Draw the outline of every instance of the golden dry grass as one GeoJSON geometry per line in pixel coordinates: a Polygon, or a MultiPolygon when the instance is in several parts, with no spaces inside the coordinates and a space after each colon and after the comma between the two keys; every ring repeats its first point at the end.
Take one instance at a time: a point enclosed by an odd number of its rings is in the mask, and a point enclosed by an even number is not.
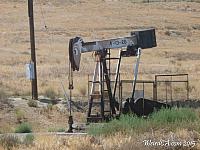
{"type": "Polygon", "coordinates": [[[79,136],[67,136],[45,135],[37,135],[34,140],[33,145],[26,146],[22,145],[18,145],[20,146],[13,149],[27,150],[25,149],[34,150],[36,149],[41,150],[46,150],[44,149],[52,150],[57,149],[62,150],[86,150],[84,149],[91,150],[114,150],[112,149],[120,150],[141,149],[141,150],[164,149],[190,150],[196,150],[200,149],[199,140],[198,142],[199,137],[199,133],[193,131],[189,131],[184,129],[180,129],[175,132],[156,131],[151,131],[146,133],[142,135],[139,135],[135,134],[131,136],[120,133],[118,133],[112,136],[104,137],[97,137],[85,135],[79,136]],[[178,141],[195,141],[197,142],[194,147],[180,146],[173,146],[169,147],[169,146],[164,147],[158,146],[145,146],[144,142],[142,141],[147,140],[157,141],[161,140],[178,141]]]}
{"type": "MultiPolygon", "coordinates": [[[[37,0],[34,5],[35,11],[35,21],[38,74],[38,79],[39,93],[43,94],[48,87],[53,87],[56,93],[63,95],[60,83],[61,80],[67,88],[68,82],[67,78],[68,72],[68,43],[69,39],[79,35],[83,37],[85,41],[98,39],[102,39],[129,35],[131,31],[141,27],[156,27],[158,47],[153,49],[145,50],[142,54],[139,79],[153,79],[154,74],[165,73],[189,73],[190,77],[191,85],[195,87],[191,94],[191,98],[198,98],[199,94],[199,57],[199,35],[200,31],[199,26],[199,14],[200,8],[199,3],[183,2],[157,3],[142,3],[136,4],[129,1],[86,1],[66,2],[56,1],[45,1],[37,0]],[[44,21],[49,30],[49,33],[45,32],[44,21]],[[181,57],[182,52],[186,53],[185,57],[181,57]],[[41,9],[43,10],[44,18],[42,17],[41,9]],[[192,56],[196,56],[194,60],[192,56]]],[[[12,1],[0,1],[0,13],[1,19],[0,26],[0,49],[1,53],[0,58],[0,72],[1,84],[7,92],[13,95],[30,95],[30,82],[25,77],[25,64],[30,61],[30,54],[29,33],[27,11],[27,3],[23,1],[16,2],[12,1]]],[[[74,95],[78,96],[82,92],[78,89],[78,85],[87,85],[87,74],[93,72],[94,60],[91,53],[82,55],[80,72],[74,74],[74,84],[75,86],[74,95]]],[[[125,58],[122,62],[121,72],[127,73],[124,78],[132,79],[133,69],[134,58],[125,58]]]]}

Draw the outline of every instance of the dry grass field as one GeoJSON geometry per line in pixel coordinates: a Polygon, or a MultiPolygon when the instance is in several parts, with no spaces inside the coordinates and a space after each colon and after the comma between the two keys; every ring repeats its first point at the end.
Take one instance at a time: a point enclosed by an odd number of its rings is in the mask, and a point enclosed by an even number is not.
{"type": "MultiPolygon", "coordinates": [[[[141,61],[139,79],[152,80],[155,74],[176,73],[189,73],[190,86],[194,86],[193,90],[190,94],[192,98],[199,98],[199,71],[200,73],[199,60],[200,56],[199,49],[200,44],[199,40],[200,34],[200,4],[193,2],[174,2],[134,3],[130,0],[122,1],[116,1],[108,0],[104,1],[98,0],[94,1],[90,0],[53,1],[36,0],[34,4],[35,12],[35,25],[36,43],[37,65],[39,93],[42,94],[49,88],[53,89],[58,95],[64,95],[61,87],[60,80],[64,83],[67,89],[68,83],[68,43],[69,39],[78,36],[83,37],[84,41],[95,40],[99,40],[114,37],[127,36],[132,31],[142,28],[155,27],[157,36],[158,47],[142,51],[142,57],[141,61]],[[44,28],[46,24],[48,31],[44,28]]],[[[28,27],[27,5],[26,1],[6,1],[0,0],[0,16],[1,20],[0,25],[0,53],[1,51],[0,60],[0,80],[1,89],[12,95],[30,95],[30,82],[25,77],[25,64],[30,61],[29,26],[28,27]]],[[[94,64],[94,60],[91,53],[82,55],[80,72],[74,73],[75,86],[74,95],[81,95],[83,89],[87,87],[87,74],[93,72],[94,64]]],[[[133,79],[133,65],[136,58],[124,58],[122,61],[121,73],[125,73],[124,78],[129,79],[133,79]]]]}
{"type": "MultiPolygon", "coordinates": [[[[165,137],[166,139],[169,138],[170,140],[173,138],[175,139],[188,140],[191,138],[196,138],[200,135],[193,133],[192,133],[186,130],[179,130],[175,133],[170,133],[166,135],[162,134],[164,133],[157,132],[149,134],[150,133],[146,133],[142,136],[135,135],[131,136],[128,136],[120,133],[116,134],[114,139],[111,137],[103,138],[105,137],[82,136],[70,137],[64,137],[50,136],[52,137],[46,136],[37,136],[35,141],[33,145],[31,146],[23,146],[16,148],[19,149],[28,149],[32,150],[39,149],[37,150],[49,149],[70,150],[112,150],[114,149],[119,150],[123,150],[138,149],[145,150],[160,149],[160,147],[155,146],[151,146],[149,147],[144,145],[142,141],[146,139],[157,139],[165,137]]],[[[180,147],[179,149],[183,148],[186,150],[192,148],[184,147],[180,147]]],[[[200,148],[198,143],[198,145],[192,149],[196,149],[200,148]]],[[[169,147],[162,147],[162,149],[169,149],[169,147]]],[[[171,149],[173,148],[172,146],[171,149]]]]}
{"type": "MultiPolygon", "coordinates": [[[[128,135],[124,135],[123,133],[118,133],[113,136],[105,137],[99,136],[101,137],[87,136],[83,135],[79,136],[69,136],[65,137],[53,135],[49,136],[41,135],[37,136],[36,135],[33,143],[29,145],[18,145],[14,148],[11,149],[16,150],[47,150],[45,149],[52,150],[106,150],[131,150],[135,149],[144,150],[161,150],[159,149],[168,150],[199,150],[200,146],[197,142],[194,147],[188,146],[159,146],[153,145],[149,146],[145,146],[144,141],[146,140],[159,141],[159,139],[162,139],[166,141],[169,140],[170,142],[175,141],[181,141],[179,142],[187,141],[191,141],[194,139],[199,139],[199,133],[195,132],[192,132],[184,129],[180,129],[175,132],[166,133],[162,131],[158,131],[154,132],[155,131],[145,133],[142,135],[133,134],[132,136],[128,135]]],[[[4,150],[4,148],[0,146],[0,149],[4,150]]]]}
{"type": "MultiPolygon", "coordinates": [[[[63,82],[67,90],[68,86],[68,43],[70,38],[81,36],[86,41],[100,40],[110,38],[128,36],[130,32],[138,29],[152,27],[156,27],[157,44],[156,48],[144,50],[142,53],[138,79],[153,80],[156,74],[166,74],[185,73],[189,74],[190,96],[191,99],[199,99],[200,95],[200,7],[199,0],[195,2],[177,1],[142,3],[132,0],[34,0],[34,8],[37,66],[39,95],[43,95],[47,94],[49,90],[53,90],[58,97],[63,97],[61,82],[63,82]]],[[[26,79],[25,70],[25,64],[30,62],[30,46],[27,4],[27,0],[0,0],[0,100],[4,95],[25,97],[31,95],[31,85],[30,81],[26,79]]],[[[5,109],[0,107],[0,132],[12,132],[18,123],[17,117],[18,115],[31,123],[34,132],[42,131],[46,131],[51,128],[63,128],[67,123],[68,112],[59,112],[56,107],[49,111],[42,108],[29,108],[26,102],[22,100],[13,106],[9,106],[5,109]]],[[[151,137],[153,133],[148,133],[141,136],[128,136],[120,133],[114,137],[114,141],[112,137],[97,139],[89,136],[66,139],[54,137],[37,137],[32,149],[65,149],[137,149],[150,149],[141,144],[141,140],[145,137],[151,137]]],[[[74,86],[73,95],[77,97],[87,96],[87,84],[88,73],[92,73],[94,68],[94,58],[92,53],[82,54],[80,71],[74,73],[74,86]]],[[[135,58],[123,58],[121,67],[122,79],[133,79],[133,69],[135,58]]],[[[194,133],[181,128],[175,135],[182,138],[194,137],[194,133]]],[[[84,113],[75,113],[76,121],[83,121],[84,113]]],[[[163,137],[164,133],[156,133],[155,138],[163,137]]],[[[117,55],[119,51],[112,51],[112,55],[117,55]]],[[[27,149],[27,147],[20,147],[20,149],[27,149]]],[[[199,144],[195,149],[200,149],[199,144]]],[[[199,133],[197,135],[199,140],[199,133]]],[[[160,149],[156,147],[153,149],[160,149]]]]}

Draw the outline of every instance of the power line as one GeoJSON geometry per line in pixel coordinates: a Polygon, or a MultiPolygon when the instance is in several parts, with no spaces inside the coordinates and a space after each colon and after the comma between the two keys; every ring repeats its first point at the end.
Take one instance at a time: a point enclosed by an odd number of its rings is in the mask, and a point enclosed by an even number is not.
{"type": "Polygon", "coordinates": [[[38,0],[40,11],[42,18],[42,19],[46,33],[49,35],[50,35],[50,42],[48,43],[50,43],[49,47],[50,45],[50,49],[53,53],[54,50],[52,42],[53,43],[54,43],[54,39],[53,34],[54,34],[52,30],[52,33],[50,32],[49,27],[48,27],[45,19],[44,10],[43,9],[41,0],[38,0]]]}
{"type": "MultiPolygon", "coordinates": [[[[41,0],[38,0],[40,12],[42,17],[42,21],[46,32],[50,37],[49,43],[51,52],[50,53],[51,57],[52,56],[52,52],[56,51],[55,50],[54,45],[53,47],[53,43],[55,43],[54,37],[54,33],[52,29],[51,33],[50,30],[48,26],[47,25],[46,19],[43,7],[42,8],[42,4],[41,0]]],[[[63,88],[63,84],[60,78],[59,80],[61,85],[63,88]]],[[[57,69],[55,69],[55,72],[58,74],[59,73],[57,69]]],[[[70,81],[70,76],[71,78],[70,73],[68,78],[70,81]]]]}

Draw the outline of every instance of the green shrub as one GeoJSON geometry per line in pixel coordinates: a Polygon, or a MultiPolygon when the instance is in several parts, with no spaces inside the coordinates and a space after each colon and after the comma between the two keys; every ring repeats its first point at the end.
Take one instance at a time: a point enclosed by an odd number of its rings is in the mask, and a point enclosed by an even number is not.
{"type": "Polygon", "coordinates": [[[65,132],[65,128],[60,128],[56,130],[58,131],[56,132],[65,132]]]}
{"type": "Polygon", "coordinates": [[[200,121],[199,117],[196,112],[192,109],[188,108],[182,108],[176,109],[178,108],[174,108],[170,109],[161,109],[160,111],[156,112],[155,112],[146,119],[137,117],[133,115],[123,115],[117,120],[115,119],[107,123],[106,123],[91,125],[90,126],[88,130],[88,133],[94,135],[105,135],[105,136],[114,134],[117,132],[121,132],[126,134],[130,134],[134,132],[139,133],[143,133],[149,131],[149,129],[153,129],[156,130],[158,129],[175,130],[178,128],[186,128],[193,129],[199,131],[200,129],[199,125],[200,121]]]}
{"type": "Polygon", "coordinates": [[[48,111],[52,111],[53,109],[53,104],[48,104],[47,107],[48,111]]]}
{"type": "Polygon", "coordinates": [[[197,114],[193,109],[189,108],[173,108],[171,109],[162,109],[158,112],[156,112],[151,115],[151,119],[155,121],[156,122],[160,122],[164,124],[167,123],[184,122],[188,122],[192,121],[192,122],[199,119],[197,114]]]}
{"type": "Polygon", "coordinates": [[[31,126],[27,123],[23,123],[21,124],[15,129],[15,133],[31,133],[32,131],[32,130],[31,126]]]}
{"type": "Polygon", "coordinates": [[[15,112],[17,120],[18,123],[22,123],[25,118],[24,112],[22,110],[18,109],[16,109],[15,112]]]}
{"type": "Polygon", "coordinates": [[[96,125],[91,125],[89,128],[88,133],[94,135],[99,135],[103,134],[104,135],[111,135],[117,133],[115,132],[131,133],[133,131],[138,132],[142,132],[147,131],[150,127],[150,123],[146,120],[142,118],[137,117],[132,115],[122,115],[119,120],[117,120],[115,119],[107,123],[96,125]]]}
{"type": "Polygon", "coordinates": [[[17,147],[20,143],[20,142],[19,138],[13,135],[2,135],[0,138],[0,145],[5,149],[10,150],[14,147],[17,147]]]}
{"type": "Polygon", "coordinates": [[[50,128],[49,127],[48,132],[65,132],[65,128],[50,128]]]}
{"type": "Polygon", "coordinates": [[[45,92],[44,95],[49,98],[54,99],[55,99],[57,94],[52,88],[48,88],[45,92]]]}
{"type": "Polygon", "coordinates": [[[27,104],[28,104],[29,107],[38,107],[38,104],[36,100],[29,100],[27,104]]]}
{"type": "Polygon", "coordinates": [[[35,138],[33,134],[27,134],[24,140],[23,139],[23,144],[28,145],[33,145],[34,140],[35,138]]]}

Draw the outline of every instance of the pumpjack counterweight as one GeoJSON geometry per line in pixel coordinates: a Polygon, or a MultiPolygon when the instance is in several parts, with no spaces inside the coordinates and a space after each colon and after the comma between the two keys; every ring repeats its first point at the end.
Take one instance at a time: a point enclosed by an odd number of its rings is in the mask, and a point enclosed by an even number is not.
{"type": "Polygon", "coordinates": [[[131,32],[131,36],[127,37],[118,38],[99,41],[88,42],[84,42],[81,37],[77,37],[70,39],[69,46],[69,57],[72,71],[79,71],[80,66],[81,54],[88,52],[95,52],[97,58],[96,67],[94,71],[94,74],[92,82],[90,97],[88,104],[89,108],[88,107],[87,120],[89,122],[96,122],[106,120],[108,120],[117,115],[117,111],[119,110],[119,103],[115,97],[117,84],[118,82],[120,69],[121,59],[122,57],[126,57],[137,56],[137,60],[134,72],[133,94],[134,96],[135,87],[136,83],[139,64],[139,60],[141,52],[141,49],[145,49],[155,47],[157,46],[156,42],[155,29],[152,28],[150,29],[131,32]],[[116,69],[114,82],[114,86],[111,86],[111,74],[110,69],[111,60],[115,60],[113,59],[118,60],[116,69]],[[120,50],[118,58],[110,58],[110,49],[126,49],[124,50],[120,50]],[[94,108],[96,103],[100,105],[100,112],[95,114],[92,113],[92,108],[94,108]],[[96,91],[95,87],[98,87],[100,90],[96,91]]]}

